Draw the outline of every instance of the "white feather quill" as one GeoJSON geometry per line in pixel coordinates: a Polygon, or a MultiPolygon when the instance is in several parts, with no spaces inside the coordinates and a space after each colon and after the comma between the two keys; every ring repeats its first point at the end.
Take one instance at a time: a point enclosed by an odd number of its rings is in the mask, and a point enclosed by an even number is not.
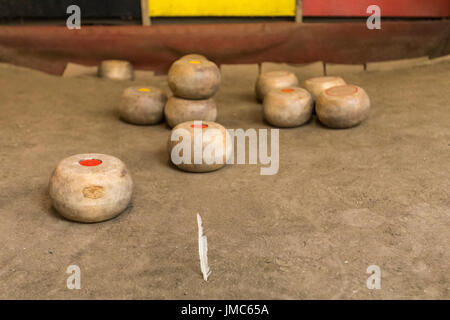
{"type": "Polygon", "coordinates": [[[201,270],[203,275],[203,278],[206,282],[211,272],[208,263],[207,250],[208,252],[207,241],[207,237],[203,235],[203,229],[201,216],[197,213],[198,231],[199,253],[201,270]]]}

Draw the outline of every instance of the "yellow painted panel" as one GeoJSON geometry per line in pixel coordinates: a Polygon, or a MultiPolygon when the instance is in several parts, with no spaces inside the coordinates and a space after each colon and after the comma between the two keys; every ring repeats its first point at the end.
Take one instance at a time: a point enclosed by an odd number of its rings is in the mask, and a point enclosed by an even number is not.
{"type": "Polygon", "coordinates": [[[218,16],[295,16],[296,10],[296,0],[149,0],[149,14],[153,17],[172,17],[218,16]]]}

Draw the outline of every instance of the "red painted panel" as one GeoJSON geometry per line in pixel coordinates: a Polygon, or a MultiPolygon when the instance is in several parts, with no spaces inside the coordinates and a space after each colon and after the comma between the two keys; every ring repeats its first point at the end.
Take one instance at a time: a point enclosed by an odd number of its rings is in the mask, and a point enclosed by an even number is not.
{"type": "Polygon", "coordinates": [[[369,16],[366,12],[367,8],[371,5],[378,5],[381,10],[381,17],[449,17],[450,0],[303,0],[303,16],[332,16],[355,17],[369,16]]]}

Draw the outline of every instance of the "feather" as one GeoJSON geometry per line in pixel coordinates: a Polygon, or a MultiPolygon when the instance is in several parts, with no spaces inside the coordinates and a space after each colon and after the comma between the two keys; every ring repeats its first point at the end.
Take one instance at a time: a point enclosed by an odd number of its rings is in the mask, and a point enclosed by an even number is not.
{"type": "Polygon", "coordinates": [[[211,272],[208,263],[207,250],[208,252],[207,241],[207,237],[203,235],[203,229],[201,216],[197,213],[198,230],[198,234],[199,250],[200,263],[201,271],[203,275],[203,278],[206,282],[211,272]]]}

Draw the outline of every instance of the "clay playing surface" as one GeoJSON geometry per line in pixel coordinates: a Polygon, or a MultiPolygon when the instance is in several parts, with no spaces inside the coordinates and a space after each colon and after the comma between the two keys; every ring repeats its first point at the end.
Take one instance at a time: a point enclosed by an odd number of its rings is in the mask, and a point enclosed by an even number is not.
{"type": "MultiPolygon", "coordinates": [[[[165,123],[153,126],[134,126],[119,120],[115,106],[124,89],[129,86],[158,87],[168,92],[166,77],[156,77],[144,82],[119,82],[93,78],[61,78],[10,66],[0,65],[0,270],[0,298],[60,298],[216,299],[393,298],[449,298],[450,180],[450,130],[449,111],[450,63],[442,63],[409,69],[346,75],[345,80],[366,90],[372,101],[371,116],[359,126],[346,130],[326,129],[314,118],[305,126],[280,130],[280,170],[275,176],[260,176],[259,165],[229,165],[218,171],[204,174],[185,173],[169,164],[166,145],[170,130],[165,123]],[[51,207],[47,189],[49,176],[59,160],[71,155],[90,152],[110,154],[124,161],[135,183],[132,207],[114,220],[98,224],[80,224],[63,220],[51,207]],[[212,273],[205,283],[199,268],[197,212],[201,214],[205,234],[208,238],[208,258],[212,273]],[[382,290],[368,290],[366,268],[373,264],[381,266],[382,290]],[[72,264],[80,265],[82,290],[68,290],[66,268],[72,264]]],[[[254,99],[255,73],[232,77],[229,70],[217,95],[218,122],[229,128],[271,128],[263,121],[261,107],[254,99]]]]}

